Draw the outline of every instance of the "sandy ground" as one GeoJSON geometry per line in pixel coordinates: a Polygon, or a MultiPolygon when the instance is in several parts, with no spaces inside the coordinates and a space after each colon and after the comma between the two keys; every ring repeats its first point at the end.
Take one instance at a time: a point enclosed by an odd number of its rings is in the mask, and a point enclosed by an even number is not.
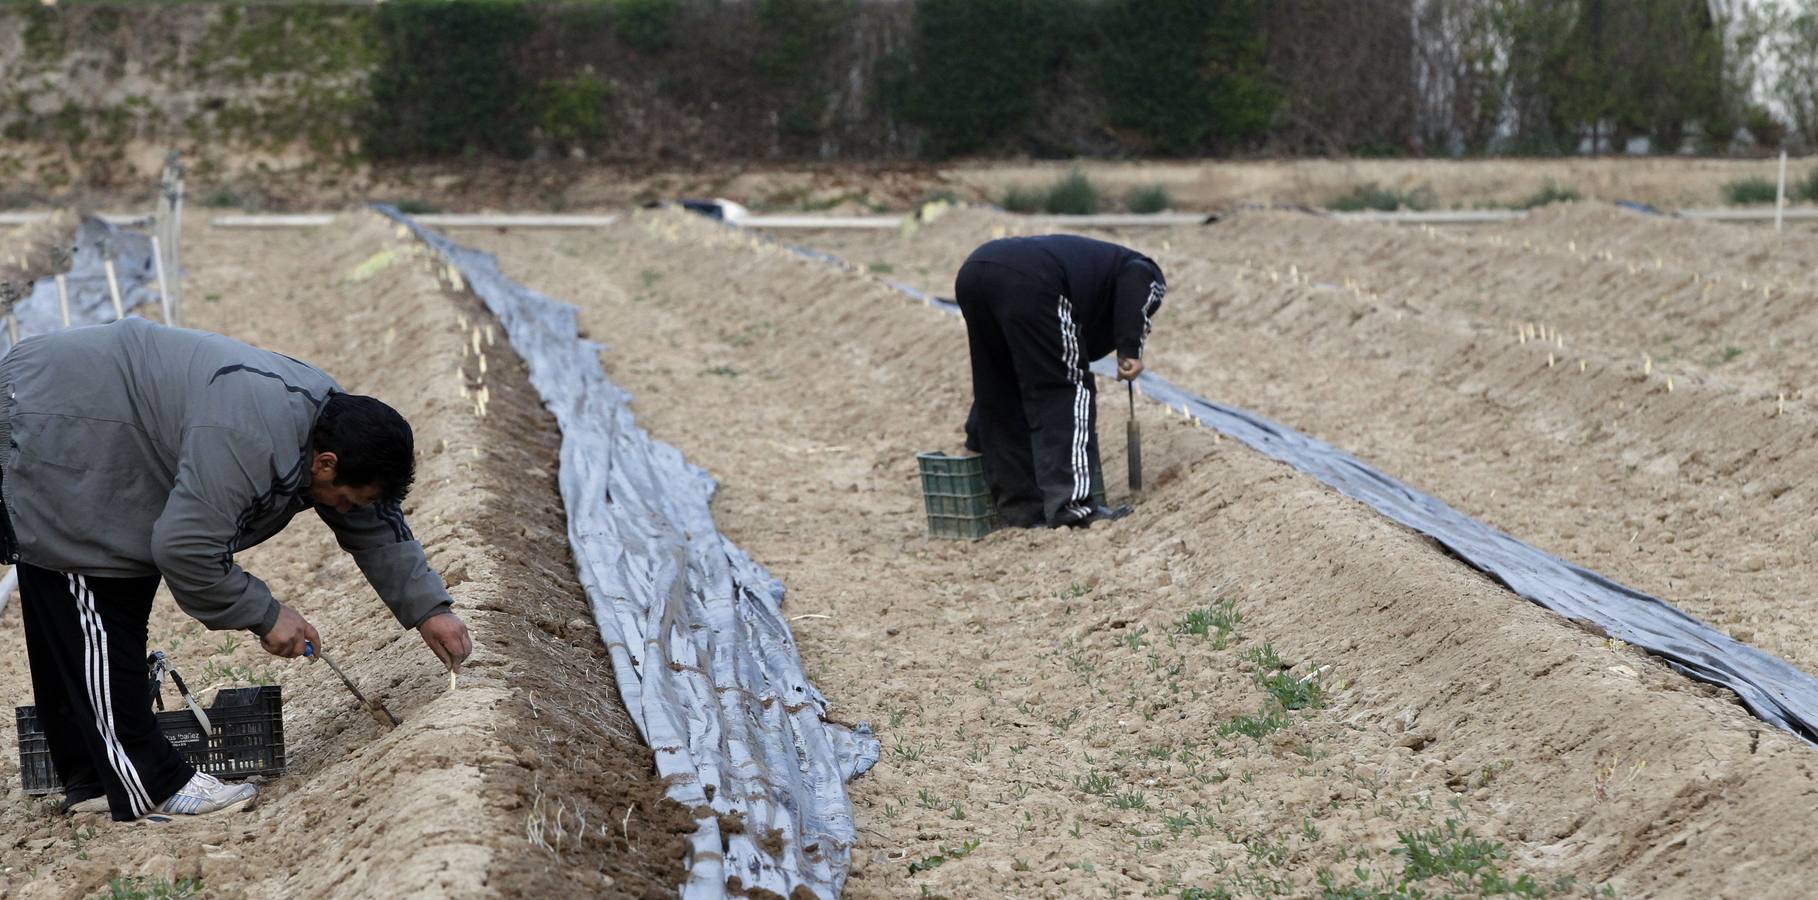
{"type": "MultiPolygon", "coordinates": [[[[455,232],[533,288],[578,303],[611,377],[636,395],[639,422],[719,477],[718,525],[784,582],[805,665],[844,721],[870,720],[885,744],[884,762],[852,785],[862,837],[849,890],[855,896],[1354,896],[1412,886],[1435,896],[1519,887],[1532,895],[1801,896],[1812,825],[1813,751],[1633,649],[1574,627],[1492,585],[1431,545],[1289,469],[1144,407],[1148,492],[1123,491],[1118,396],[1103,411],[1112,500],[1135,500],[1134,517],[1085,532],[1012,532],[964,544],[925,538],[913,453],[957,444],[967,391],[963,325],[886,287],[889,278],[946,293],[957,264],[978,241],[1024,228],[1013,216],[960,210],[908,234],[814,236],[859,267],[844,272],[694,216],[650,210],[591,233],[455,232]]],[[[191,321],[319,362],[350,387],[390,399],[416,424],[421,463],[409,514],[477,634],[472,671],[453,693],[415,636],[399,632],[324,529],[305,522],[243,560],[321,626],[352,672],[406,720],[393,732],[355,711],[331,674],[198,629],[165,601],[151,631],[195,684],[284,683],[293,771],[242,817],[148,830],[66,818],[18,793],[13,733],[0,728],[0,895],[84,897],[119,875],[201,876],[212,895],[667,895],[678,882],[685,815],[665,805],[616,696],[568,558],[553,477],[555,434],[503,345],[485,346],[483,313],[386,225],[362,214],[317,232],[216,232],[196,223],[185,246],[191,321]],[[491,415],[477,417],[457,379],[492,390],[491,415]],[[470,349],[479,325],[485,372],[470,349]]],[[[1797,628],[1814,591],[1799,566],[1818,536],[1806,483],[1813,443],[1809,238],[1660,220],[1585,206],[1551,208],[1512,226],[1456,232],[1352,226],[1282,213],[1243,214],[1214,227],[1127,235],[1163,263],[1173,286],[1151,347],[1156,370],[1199,394],[1248,407],[1326,439],[1522,538],[1664,598],[1809,669],[1818,659],[1797,628]]],[[[15,610],[0,615],[0,695],[24,703],[26,677],[15,610]]]]}
{"type": "MultiPolygon", "coordinates": [[[[1660,219],[1587,204],[1553,206],[1509,227],[1447,231],[1344,224],[1284,213],[1241,215],[1215,227],[1121,235],[1158,258],[1172,288],[1153,343],[1157,372],[1204,397],[1243,406],[1351,450],[1389,473],[1531,543],[1662,598],[1810,671],[1818,671],[1818,651],[1803,626],[1817,610],[1818,583],[1801,564],[1818,540],[1818,519],[1805,474],[1816,462],[1818,369],[1808,350],[1818,332],[1818,307],[1803,271],[1818,243],[1813,235],[1660,219]]],[[[909,236],[814,238],[857,264],[950,296],[951,272],[978,241],[1021,228],[1012,217],[962,210],[909,236]]]]}
{"type": "MultiPolygon", "coordinates": [[[[1518,205],[1549,187],[1607,201],[1628,200],[1669,208],[1726,205],[1728,184],[1748,178],[1776,178],[1778,160],[1655,157],[1434,159],[1363,159],[1112,161],[990,161],[784,164],[727,162],[678,168],[566,161],[512,163],[503,161],[345,167],[316,159],[305,147],[274,151],[214,153],[208,176],[191,177],[188,196],[193,209],[287,211],[353,208],[375,200],[457,212],[496,210],[587,211],[691,197],[725,197],[759,210],[858,213],[911,210],[937,196],[999,204],[1011,188],[1045,189],[1075,169],[1090,176],[1107,210],[1122,209],[1133,189],[1163,187],[1177,209],[1224,210],[1247,204],[1326,205],[1364,185],[1425,195],[1441,209],[1518,205]]],[[[119,167],[91,167],[90,184],[70,185],[63,174],[66,148],[11,144],[0,148],[0,172],[10,172],[0,207],[77,204],[106,209],[149,208],[167,147],[133,144],[125,148],[119,167]]],[[[1798,202],[1792,192],[1818,165],[1810,156],[1789,162],[1789,202],[1798,202]]]]}
{"type": "MultiPolygon", "coordinates": [[[[1413,885],[1431,894],[1487,892],[1524,877],[1533,893],[1797,897],[1811,839],[1812,750],[1634,650],[1572,626],[1494,586],[1420,539],[1298,474],[1151,408],[1144,412],[1149,488],[1131,519],[1084,533],[1004,532],[972,545],[925,538],[912,454],[957,443],[967,393],[962,323],[905,300],[879,280],[914,276],[942,288],[969,247],[1015,221],[957,214],[908,237],[854,238],[839,248],[871,274],[839,271],[694,216],[650,211],[587,234],[461,232],[456,237],[500,253],[507,271],[538,290],[579,303],[611,377],[637,395],[639,421],[723,479],[715,511],[722,528],[784,581],[807,668],[846,718],[872,721],[886,746],[883,764],[854,784],[862,843],[850,889],[854,896],[1298,895],[1413,885]],[[1427,853],[1485,867],[1428,877],[1427,853]]],[[[1391,230],[1301,230],[1298,218],[1252,216],[1212,230],[1153,236],[1174,286],[1153,346],[1157,370],[1215,399],[1241,402],[1342,444],[1528,539],[1680,601],[1685,577],[1713,589],[1729,583],[1675,518],[1759,509],[1758,529],[1799,496],[1703,487],[1691,458],[1694,427],[1719,379],[1687,368],[1675,394],[1624,345],[1617,314],[1576,281],[1591,260],[1391,230]],[[1559,272],[1558,305],[1609,325],[1567,337],[1590,371],[1575,381],[1515,337],[1514,323],[1551,281],[1499,303],[1478,327],[1458,326],[1439,283],[1474,297],[1506,267],[1559,272]],[[1675,453],[1681,476],[1638,475],[1660,495],[1606,478],[1675,453]],[[1580,408],[1574,384],[1623,397],[1580,408]],[[1626,518],[1649,523],[1647,541],[1607,525],[1626,518]],[[1671,544],[1655,531],[1671,519],[1684,535],[1671,544]]],[[[1766,621],[1797,621],[1796,589],[1723,595],[1766,621]]],[[[1799,407],[1771,420],[1772,400],[1747,410],[1754,428],[1803,427],[1799,407]]],[[[1777,557],[1758,577],[1797,579],[1777,557]]],[[[1689,235],[1680,244],[1691,254],[1714,237],[1689,235]]],[[[1105,469],[1124,471],[1114,446],[1105,469]]]]}
{"type": "MultiPolygon", "coordinates": [[[[207,633],[163,598],[150,625],[151,645],[167,650],[193,687],[277,682],[284,686],[290,774],[266,783],[259,805],[244,813],[150,827],[57,815],[53,802],[20,794],[14,731],[0,728],[0,897],[79,897],[105,890],[113,877],[201,878],[208,896],[666,896],[679,882],[686,816],[662,798],[648,755],[618,702],[609,667],[572,571],[554,473],[557,435],[504,342],[483,345],[484,371],[472,349],[473,330],[489,325],[476,300],[447,290],[427,257],[375,216],[358,215],[316,232],[224,234],[196,224],[185,241],[190,323],[320,363],[352,391],[373,393],[397,406],[415,424],[419,477],[406,512],[475,635],[476,652],[455,691],[416,635],[400,630],[323,526],[301,519],[279,538],[242,556],[242,562],[313,621],[350,675],[405,721],[390,730],[357,709],[328,668],[266,656],[249,634],[207,633]],[[481,419],[463,398],[456,375],[491,388],[490,415],[481,419]]],[[[29,685],[16,604],[0,617],[0,695],[9,704],[29,702],[29,685]]]]}

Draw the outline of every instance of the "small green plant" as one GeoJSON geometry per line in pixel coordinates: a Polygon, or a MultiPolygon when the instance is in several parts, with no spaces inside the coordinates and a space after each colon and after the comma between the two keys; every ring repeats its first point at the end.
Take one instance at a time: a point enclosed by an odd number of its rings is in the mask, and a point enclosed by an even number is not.
{"type": "Polygon", "coordinates": [[[223,636],[223,640],[220,647],[217,651],[217,655],[231,655],[240,644],[240,638],[235,633],[230,633],[223,636]]]}
{"type": "Polygon", "coordinates": [[[867,265],[867,270],[873,274],[886,275],[894,273],[894,266],[888,262],[880,261],[873,261],[867,265]]]}
{"type": "Polygon", "coordinates": [[[1778,199],[1778,189],[1774,181],[1762,177],[1751,177],[1727,183],[1724,189],[1726,197],[1731,204],[1742,205],[1773,203],[1778,199]]]}
{"type": "Polygon", "coordinates": [[[1251,649],[1244,654],[1244,658],[1256,665],[1259,680],[1263,673],[1276,671],[1288,668],[1270,643],[1265,643],[1261,647],[1251,649]]]}
{"type": "Polygon", "coordinates": [[[1145,795],[1140,792],[1119,792],[1113,795],[1109,803],[1115,808],[1129,810],[1147,808],[1147,801],[1145,795]]]}
{"type": "Polygon", "coordinates": [[[1726,346],[1716,359],[1716,363],[1720,365],[1733,361],[1744,352],[1741,348],[1733,346],[1726,346]]]}
{"type": "Polygon", "coordinates": [[[1457,820],[1447,819],[1442,827],[1415,831],[1398,831],[1399,847],[1391,851],[1405,860],[1402,876],[1404,881],[1419,881],[1442,876],[1454,887],[1465,890],[1486,887],[1485,880],[1503,881],[1496,865],[1509,859],[1507,849],[1501,844],[1479,837],[1469,828],[1460,829],[1457,820]]]}
{"type": "Polygon", "coordinates": [[[1090,215],[1099,211],[1099,192],[1083,172],[1074,170],[1050,188],[1045,199],[1044,208],[1048,213],[1066,215],[1090,215]]]}
{"type": "Polygon", "coordinates": [[[891,749],[899,758],[905,761],[919,761],[924,755],[926,748],[925,744],[917,743],[913,744],[906,741],[899,735],[894,739],[894,743],[891,749]]]}
{"type": "Polygon", "coordinates": [[[924,788],[918,791],[918,805],[925,809],[939,809],[948,807],[947,802],[943,799],[924,788]]]}
{"type": "Polygon", "coordinates": [[[1159,185],[1152,185],[1135,188],[1126,195],[1126,205],[1130,212],[1141,214],[1159,213],[1172,208],[1173,202],[1170,194],[1166,187],[1159,185]]]}
{"type": "Polygon", "coordinates": [[[1292,711],[1323,706],[1324,702],[1323,688],[1316,677],[1298,678],[1287,672],[1276,672],[1263,678],[1260,683],[1269,694],[1272,700],[1286,710],[1292,711]]]}
{"type": "Polygon", "coordinates": [[[1269,734],[1286,726],[1289,722],[1280,711],[1266,708],[1255,715],[1239,716],[1219,726],[1218,733],[1222,736],[1242,735],[1258,741],[1269,734]]]}
{"type": "Polygon", "coordinates": [[[1373,182],[1356,187],[1348,193],[1335,198],[1330,205],[1330,209],[1347,212],[1367,210],[1394,211],[1404,208],[1416,211],[1430,209],[1435,203],[1430,190],[1423,188],[1410,191],[1401,191],[1381,187],[1373,182]]]}
{"type": "Polygon", "coordinates": [[[1127,631],[1120,639],[1132,652],[1139,651],[1149,643],[1143,639],[1148,631],[1147,626],[1140,626],[1132,631],[1127,631]]]}
{"type": "Polygon", "coordinates": [[[439,206],[424,200],[407,198],[400,200],[394,204],[398,211],[407,215],[417,215],[438,213],[443,211],[439,206]]]}
{"type": "Polygon", "coordinates": [[[1006,191],[1001,204],[1005,210],[1013,213],[1026,214],[1038,212],[1042,209],[1046,197],[1042,191],[1022,186],[1013,186],[1006,191]]]}
{"type": "Polygon", "coordinates": [[[1234,601],[1217,601],[1210,606],[1191,612],[1178,623],[1176,631],[1182,635],[1211,638],[1215,649],[1222,649],[1243,618],[1236,609],[1234,601]]]}
{"type": "Polygon", "coordinates": [[[702,370],[702,374],[723,377],[737,377],[739,373],[731,367],[724,365],[719,365],[702,370]]]}
{"type": "Polygon", "coordinates": [[[146,876],[130,876],[113,879],[108,882],[108,900],[172,900],[200,895],[203,886],[201,879],[180,878],[174,883],[166,879],[152,879],[146,876]]]}
{"type": "Polygon", "coordinates": [[[1563,188],[1550,181],[1546,186],[1525,198],[1517,207],[1523,209],[1532,209],[1556,203],[1567,202],[1576,202],[1582,199],[1581,195],[1576,190],[1569,188],[1563,188]]]}
{"type": "Polygon", "coordinates": [[[908,867],[909,873],[913,875],[939,867],[948,861],[961,859],[971,854],[980,846],[981,841],[977,839],[965,840],[959,847],[942,847],[941,852],[910,863],[908,867]]]}
{"type": "Polygon", "coordinates": [[[1109,776],[1096,773],[1090,773],[1082,779],[1077,776],[1073,779],[1076,787],[1086,794],[1097,796],[1109,794],[1116,788],[1115,780],[1109,776]]]}
{"type": "Polygon", "coordinates": [[[202,673],[204,683],[212,684],[225,683],[241,683],[261,686],[275,684],[276,680],[268,666],[255,669],[249,666],[233,664],[222,665],[211,660],[205,663],[202,673]]]}

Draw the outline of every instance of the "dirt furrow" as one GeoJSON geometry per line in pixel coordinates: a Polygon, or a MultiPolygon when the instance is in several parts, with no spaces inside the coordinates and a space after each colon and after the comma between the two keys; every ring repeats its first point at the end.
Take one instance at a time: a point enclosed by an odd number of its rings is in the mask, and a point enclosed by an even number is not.
{"type": "MultiPolygon", "coordinates": [[[[1738,388],[1727,372],[1659,366],[1644,371],[1639,354],[1585,347],[1569,332],[1563,349],[1551,341],[1520,342],[1504,320],[1486,321],[1484,309],[1527,311],[1524,292],[1482,287],[1488,276],[1469,261],[1478,249],[1409,229],[1323,223],[1300,216],[1268,214],[1216,226],[1125,237],[1156,255],[1170,276],[1171,292],[1151,343],[1158,372],[1203,397],[1242,406],[1345,448],[1386,472],[1545,550],[1666,599],[1744,640],[1813,670],[1818,660],[1801,627],[1818,601],[1818,585],[1799,565],[1818,537],[1803,474],[1818,462],[1818,422],[1799,397],[1786,403],[1738,388]]],[[[943,262],[954,268],[973,244],[1008,230],[1028,230],[1013,217],[960,210],[909,236],[836,246],[861,266],[932,285],[943,262]]],[[[1491,267],[1497,279],[1521,271],[1515,259],[1491,267]]]]}
{"type": "Polygon", "coordinates": [[[1460,847],[1464,828],[1503,845],[1496,868],[1575,893],[1609,880],[1623,891],[1774,892],[1791,874],[1773,848],[1795,846],[1783,823],[1803,821],[1787,803],[1809,785],[1810,750],[1634,651],[1571,627],[1493,586],[1419,539],[1304,477],[1177,420],[1150,422],[1145,449],[1152,485],[1132,519],[1085,533],[1015,532],[964,545],[924,538],[912,454],[958,441],[967,388],[963,327],[858,274],[841,272],[708,222],[676,213],[642,213],[595,235],[475,234],[466,239],[502,254],[505,270],[542,292],[578,303],[610,376],[636,394],[640,422],[724,480],[715,513],[722,528],[786,583],[806,666],[845,715],[875,724],[887,750],[879,768],[853,784],[862,836],[854,896],[894,896],[920,887],[954,896],[1103,894],[1200,889],[1256,895],[1399,883],[1410,848],[1460,847]],[[1643,844],[1661,826],[1685,832],[1684,843],[1643,844]]]}
{"type": "MultiPolygon", "coordinates": [[[[83,896],[106,889],[109,879],[139,877],[139,887],[198,877],[208,896],[509,896],[600,893],[665,897],[680,883],[685,816],[664,801],[645,750],[616,699],[610,672],[566,551],[565,526],[554,482],[556,434],[504,340],[484,341],[485,316],[476,300],[450,291],[426,256],[375,216],[360,214],[315,233],[190,231],[185,250],[190,323],[319,363],[351,391],[372,393],[392,403],[413,423],[420,463],[407,514],[475,634],[476,654],[455,691],[416,635],[399,629],[323,526],[303,520],[241,561],[314,622],[351,676],[386,702],[405,724],[387,731],[356,709],[327,668],[267,657],[250,637],[205,632],[163,596],[154,609],[151,643],[168,651],[194,687],[273,682],[284,685],[290,774],[267,783],[258,808],[242,814],[140,829],[84,817],[72,820],[19,795],[12,730],[0,739],[5,866],[0,891],[23,897],[83,896]],[[463,393],[461,378],[490,387],[490,413],[482,418],[463,393]]],[[[0,691],[10,702],[26,702],[29,690],[16,610],[8,609],[0,624],[0,691]]]]}

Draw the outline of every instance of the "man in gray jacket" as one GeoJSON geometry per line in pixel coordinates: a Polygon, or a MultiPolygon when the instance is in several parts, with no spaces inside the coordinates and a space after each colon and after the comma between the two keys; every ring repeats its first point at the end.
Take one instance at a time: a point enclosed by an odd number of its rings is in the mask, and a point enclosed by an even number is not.
{"type": "Polygon", "coordinates": [[[238,808],[258,793],[252,784],[228,785],[191,767],[158,731],[147,692],[146,631],[153,596],[161,577],[182,609],[212,630],[250,629],[273,655],[293,658],[322,643],[314,627],[234,562],[234,553],[269,539],[302,510],[314,509],[402,625],[416,630],[451,672],[472,650],[467,630],[399,510],[415,473],[409,423],[378,399],[347,394],[315,367],[225,337],[129,319],[26,339],[0,360],[0,556],[16,561],[33,687],[54,764],[66,790],[65,809],[110,810],[115,821],[238,808]]]}

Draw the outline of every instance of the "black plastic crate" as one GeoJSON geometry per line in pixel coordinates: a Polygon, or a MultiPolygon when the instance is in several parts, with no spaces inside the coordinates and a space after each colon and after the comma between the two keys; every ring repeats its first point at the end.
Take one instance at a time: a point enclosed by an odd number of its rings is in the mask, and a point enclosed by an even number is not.
{"type": "MultiPolygon", "coordinates": [[[[223,779],[278,775],[286,771],[281,686],[266,686],[221,689],[207,711],[214,733],[212,737],[205,736],[197,719],[187,708],[155,714],[161,731],[192,766],[223,779]]],[[[53,768],[47,743],[34,706],[16,707],[21,776],[26,795],[39,795],[62,791],[62,786],[53,768]]]]}

